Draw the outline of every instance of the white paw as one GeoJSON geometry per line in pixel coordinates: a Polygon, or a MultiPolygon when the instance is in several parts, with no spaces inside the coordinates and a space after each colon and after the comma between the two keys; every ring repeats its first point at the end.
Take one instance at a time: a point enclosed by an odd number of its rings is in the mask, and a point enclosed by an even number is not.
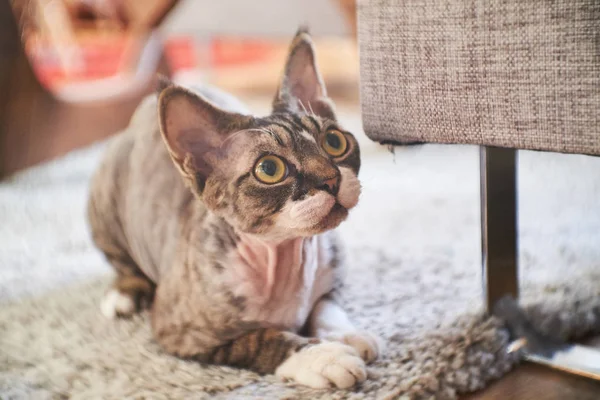
{"type": "Polygon", "coordinates": [[[341,342],[353,347],[364,361],[368,363],[378,358],[384,351],[384,345],[382,340],[369,332],[358,331],[356,332],[349,332],[330,335],[325,339],[341,342]]]}
{"type": "Polygon", "coordinates": [[[338,342],[325,342],[306,347],[291,356],[277,368],[274,375],[314,388],[327,388],[333,386],[344,389],[364,381],[367,375],[365,363],[353,348],[338,342]]]}
{"type": "Polygon", "coordinates": [[[101,302],[100,308],[103,315],[109,319],[113,319],[118,316],[129,316],[135,312],[135,305],[131,297],[123,294],[115,289],[111,289],[104,297],[101,302]]]}

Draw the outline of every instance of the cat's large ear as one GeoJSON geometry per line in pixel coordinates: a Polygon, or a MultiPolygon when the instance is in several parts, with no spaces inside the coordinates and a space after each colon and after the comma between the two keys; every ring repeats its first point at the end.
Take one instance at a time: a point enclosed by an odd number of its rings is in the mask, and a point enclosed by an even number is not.
{"type": "Polygon", "coordinates": [[[301,28],[296,35],[291,44],[283,75],[273,105],[273,111],[305,111],[309,113],[313,112],[319,116],[335,120],[333,101],[327,95],[326,88],[317,66],[315,50],[312,39],[305,28],[301,28]]]}
{"type": "Polygon", "coordinates": [[[250,117],[225,111],[219,108],[200,96],[184,88],[174,85],[167,85],[159,92],[158,101],[159,123],[162,136],[166,144],[172,159],[185,178],[195,183],[201,192],[206,179],[213,170],[222,145],[230,134],[246,127],[250,117]]]}

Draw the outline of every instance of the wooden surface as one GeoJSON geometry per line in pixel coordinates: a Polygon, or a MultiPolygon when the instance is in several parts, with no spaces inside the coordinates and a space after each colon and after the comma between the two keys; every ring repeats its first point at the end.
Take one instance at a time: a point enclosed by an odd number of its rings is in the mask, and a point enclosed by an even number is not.
{"type": "Polygon", "coordinates": [[[600,382],[568,374],[530,363],[526,363],[520,366],[500,380],[494,383],[486,389],[471,395],[462,397],[466,400],[596,400],[600,399],[600,382]]]}
{"type": "MultiPolygon", "coordinates": [[[[596,400],[600,399],[600,381],[580,377],[551,369],[547,367],[530,363],[524,363],[501,379],[480,392],[464,397],[465,400],[596,400]]],[[[585,345],[600,349],[600,337],[596,337],[586,340],[585,345]]]]}
{"type": "Polygon", "coordinates": [[[350,29],[353,40],[357,38],[357,19],[356,4],[356,0],[336,0],[343,14],[350,29]]]}

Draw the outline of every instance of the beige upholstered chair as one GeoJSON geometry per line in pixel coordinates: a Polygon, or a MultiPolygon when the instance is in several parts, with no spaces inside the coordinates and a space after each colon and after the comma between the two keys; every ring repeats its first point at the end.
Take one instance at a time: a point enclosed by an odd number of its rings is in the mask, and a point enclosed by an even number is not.
{"type": "MultiPolygon", "coordinates": [[[[421,142],[478,144],[482,146],[481,159],[483,266],[488,309],[492,309],[505,294],[518,295],[515,170],[517,149],[600,155],[600,3],[596,0],[497,0],[483,1],[421,0],[407,1],[385,0],[363,0],[358,2],[358,29],[361,65],[361,98],[365,132],[372,139],[381,143],[402,144],[421,142]]],[[[558,365],[552,358],[558,347],[541,347],[549,352],[540,356],[543,360],[560,368],[568,368],[600,378],[600,357],[595,358],[596,365],[558,365]]],[[[528,356],[533,359],[541,355],[531,343],[540,337],[534,332],[517,333],[529,341],[528,356]]],[[[499,310],[506,316],[506,306],[514,312],[508,319],[514,335],[516,309],[503,301],[499,310]]]]}

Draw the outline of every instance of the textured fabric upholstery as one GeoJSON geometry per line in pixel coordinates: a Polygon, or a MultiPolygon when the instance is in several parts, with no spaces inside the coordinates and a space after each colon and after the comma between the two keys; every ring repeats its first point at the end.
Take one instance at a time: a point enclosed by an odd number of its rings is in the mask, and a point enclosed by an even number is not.
{"type": "Polygon", "coordinates": [[[600,0],[408,0],[358,0],[361,69],[361,99],[365,131],[371,139],[382,142],[406,143],[411,142],[466,143],[573,153],[600,154],[600,0]]]}

